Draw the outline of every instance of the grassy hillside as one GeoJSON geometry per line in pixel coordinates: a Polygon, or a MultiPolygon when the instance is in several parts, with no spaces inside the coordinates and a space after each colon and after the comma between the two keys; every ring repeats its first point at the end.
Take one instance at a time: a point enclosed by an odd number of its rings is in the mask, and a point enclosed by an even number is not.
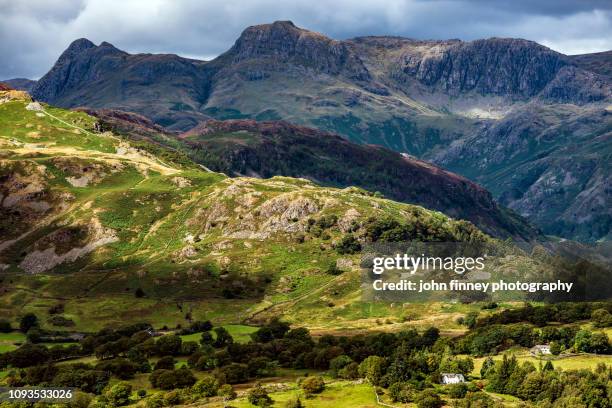
{"type": "MultiPolygon", "coordinates": [[[[403,239],[434,241],[490,241],[489,237],[467,222],[453,220],[441,213],[380,198],[359,188],[323,188],[303,179],[279,177],[264,180],[243,177],[231,178],[203,169],[180,154],[143,142],[127,141],[109,132],[100,132],[95,119],[85,113],[32,104],[27,94],[10,91],[0,95],[0,190],[3,239],[0,243],[1,284],[0,311],[12,319],[30,310],[41,316],[54,305],[63,304],[65,316],[83,330],[95,330],[109,323],[147,321],[159,326],[186,323],[188,317],[226,323],[260,321],[272,315],[286,315],[293,322],[321,329],[368,329],[383,324],[400,326],[408,320],[417,325],[431,324],[432,314],[441,313],[442,328],[455,331],[454,314],[441,304],[406,309],[387,304],[364,303],[361,299],[359,253],[341,254],[337,247],[348,237],[358,243],[372,242],[373,230],[398,227],[403,239]]],[[[542,273],[544,267],[522,255],[507,262],[542,273]]],[[[53,322],[42,322],[45,327],[53,328],[53,322]]]]}

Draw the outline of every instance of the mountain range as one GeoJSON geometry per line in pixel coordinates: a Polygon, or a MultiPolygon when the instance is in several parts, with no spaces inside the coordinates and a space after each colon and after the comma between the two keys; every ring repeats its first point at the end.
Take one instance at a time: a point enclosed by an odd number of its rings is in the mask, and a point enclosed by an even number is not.
{"type": "MultiPolygon", "coordinates": [[[[302,176],[332,185],[360,184],[396,199],[423,204],[471,220],[486,229],[488,214],[449,193],[443,200],[436,182],[431,193],[418,194],[419,189],[401,192],[400,182],[388,178],[417,180],[405,175],[443,173],[416,158],[427,160],[484,185],[500,203],[521,214],[546,233],[586,241],[610,239],[612,188],[609,180],[611,156],[611,52],[569,57],[527,40],[498,38],[472,41],[424,41],[393,37],[363,37],[340,41],[297,27],[291,22],[281,21],[247,28],[227,52],[208,62],[171,55],[129,54],[105,42],[97,46],[85,38],[74,41],[47,74],[34,84],[22,81],[36,99],[67,108],[83,107],[139,113],[160,126],[164,141],[195,157],[197,151],[208,151],[197,160],[202,164],[235,174],[302,176]],[[371,180],[340,170],[330,173],[324,164],[328,158],[341,162],[343,155],[355,156],[351,164],[374,170],[373,164],[384,161],[371,180]],[[378,145],[404,154],[395,156],[390,150],[353,144],[378,145]],[[235,135],[239,132],[250,134],[248,142],[235,135]],[[467,211],[481,212],[479,217],[460,213],[467,211]],[[348,144],[333,133],[355,143],[348,144]]],[[[453,176],[449,185],[460,186],[458,195],[467,188],[485,197],[474,184],[453,176]]],[[[423,189],[438,176],[409,184],[423,189]]],[[[487,198],[477,200],[486,207],[498,206],[487,198]]]]}

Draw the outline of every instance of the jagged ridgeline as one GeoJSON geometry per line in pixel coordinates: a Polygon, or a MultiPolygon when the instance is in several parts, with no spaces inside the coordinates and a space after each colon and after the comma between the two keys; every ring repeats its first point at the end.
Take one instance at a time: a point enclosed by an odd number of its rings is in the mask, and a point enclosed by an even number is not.
{"type": "MultiPolygon", "coordinates": [[[[1,282],[0,309],[7,317],[24,310],[37,310],[62,301],[73,319],[83,328],[94,328],[113,321],[149,320],[173,325],[184,316],[184,308],[177,308],[177,304],[188,304],[195,317],[235,321],[263,318],[273,314],[287,314],[301,322],[330,322],[374,317],[378,314],[399,319],[402,310],[382,306],[377,312],[360,300],[359,250],[362,243],[379,240],[488,241],[492,240],[469,222],[451,219],[439,212],[384,199],[359,188],[325,188],[303,179],[279,177],[269,179],[231,178],[205,169],[180,154],[145,142],[127,141],[110,132],[101,132],[96,119],[82,112],[64,110],[33,102],[26,93],[8,90],[0,93],[0,228],[2,239],[0,246],[1,282]]],[[[536,268],[545,268],[522,254],[516,262],[536,268]]]]}

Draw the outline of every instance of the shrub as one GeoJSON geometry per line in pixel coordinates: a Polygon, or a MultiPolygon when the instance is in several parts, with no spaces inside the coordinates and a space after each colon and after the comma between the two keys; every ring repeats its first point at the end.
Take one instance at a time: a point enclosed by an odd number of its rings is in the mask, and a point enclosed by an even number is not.
{"type": "Polygon", "coordinates": [[[323,378],[319,376],[315,376],[313,377],[307,377],[301,381],[300,386],[304,391],[307,396],[320,393],[325,389],[325,384],[323,378]]]}
{"type": "Polygon", "coordinates": [[[413,385],[407,383],[397,382],[389,386],[389,394],[393,402],[409,403],[414,401],[415,396],[417,391],[413,385]]]}
{"type": "Polygon", "coordinates": [[[237,395],[233,388],[230,384],[224,384],[218,389],[217,394],[218,395],[222,397],[224,401],[235,399],[237,395]]]}
{"type": "Polygon", "coordinates": [[[335,247],[336,251],[340,254],[354,254],[358,252],[362,249],[361,245],[357,239],[352,234],[348,234],[343,236],[341,240],[337,243],[335,247]]]}
{"type": "Polygon", "coordinates": [[[273,401],[272,400],[265,389],[260,385],[262,384],[257,383],[254,388],[251,389],[248,394],[248,401],[252,404],[259,407],[268,407],[272,406],[273,401]]]}
{"type": "Polygon", "coordinates": [[[591,319],[594,327],[599,328],[603,328],[607,327],[612,326],[612,315],[605,309],[601,308],[593,311],[591,315],[591,319]]]}
{"type": "Polygon", "coordinates": [[[149,381],[154,388],[158,388],[164,390],[170,390],[176,388],[184,388],[189,387],[195,384],[196,380],[190,370],[185,368],[182,368],[178,370],[154,370],[149,377],[149,381]]]}
{"type": "Polygon", "coordinates": [[[211,397],[216,395],[219,388],[219,384],[216,378],[212,376],[208,375],[198,381],[192,386],[191,390],[194,395],[200,397],[211,397]]]}
{"type": "Polygon", "coordinates": [[[75,325],[74,321],[63,316],[59,315],[52,315],[48,320],[49,323],[54,326],[63,327],[71,327],[75,326],[75,325]]]}
{"type": "Polygon", "coordinates": [[[335,276],[337,276],[343,273],[343,271],[337,267],[336,263],[331,263],[328,267],[325,272],[330,275],[335,276]]]}
{"type": "Polygon", "coordinates": [[[226,382],[230,384],[235,384],[243,382],[248,379],[247,372],[248,374],[247,368],[248,369],[246,364],[232,363],[221,369],[221,373],[225,376],[226,382]]]}
{"type": "Polygon", "coordinates": [[[444,404],[442,400],[438,395],[433,389],[425,389],[417,394],[415,398],[415,402],[418,408],[441,408],[444,404]]]}
{"type": "Polygon", "coordinates": [[[112,406],[121,406],[129,404],[129,398],[132,391],[132,385],[123,381],[112,386],[104,395],[105,397],[112,406]]]}
{"type": "Polygon", "coordinates": [[[447,387],[448,395],[452,398],[464,398],[468,391],[468,386],[464,383],[459,383],[457,384],[452,384],[447,387]]]}
{"type": "Polygon", "coordinates": [[[299,397],[295,397],[285,402],[284,407],[285,408],[304,408],[304,406],[299,397]]]}
{"type": "Polygon", "coordinates": [[[160,408],[164,407],[165,404],[164,397],[163,393],[159,392],[159,393],[154,394],[146,399],[145,403],[145,407],[148,408],[160,408]]]}

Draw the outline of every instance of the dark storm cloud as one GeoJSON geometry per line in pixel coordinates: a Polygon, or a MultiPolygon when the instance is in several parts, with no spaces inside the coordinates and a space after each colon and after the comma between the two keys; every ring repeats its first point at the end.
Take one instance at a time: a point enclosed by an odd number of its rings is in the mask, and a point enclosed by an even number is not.
{"type": "Polygon", "coordinates": [[[320,32],[337,39],[366,35],[398,35],[416,38],[460,38],[466,40],[491,37],[520,37],[534,40],[561,52],[572,54],[608,50],[612,48],[612,2],[600,0],[543,0],[492,1],[488,0],[319,0],[295,0],[288,2],[272,0],[135,0],[0,0],[0,79],[20,76],[36,78],[44,74],[67,45],[76,38],[85,37],[95,42],[108,41],[129,52],[164,52],[199,58],[211,58],[228,49],[246,26],[279,20],[292,20],[299,26],[320,32]]]}

